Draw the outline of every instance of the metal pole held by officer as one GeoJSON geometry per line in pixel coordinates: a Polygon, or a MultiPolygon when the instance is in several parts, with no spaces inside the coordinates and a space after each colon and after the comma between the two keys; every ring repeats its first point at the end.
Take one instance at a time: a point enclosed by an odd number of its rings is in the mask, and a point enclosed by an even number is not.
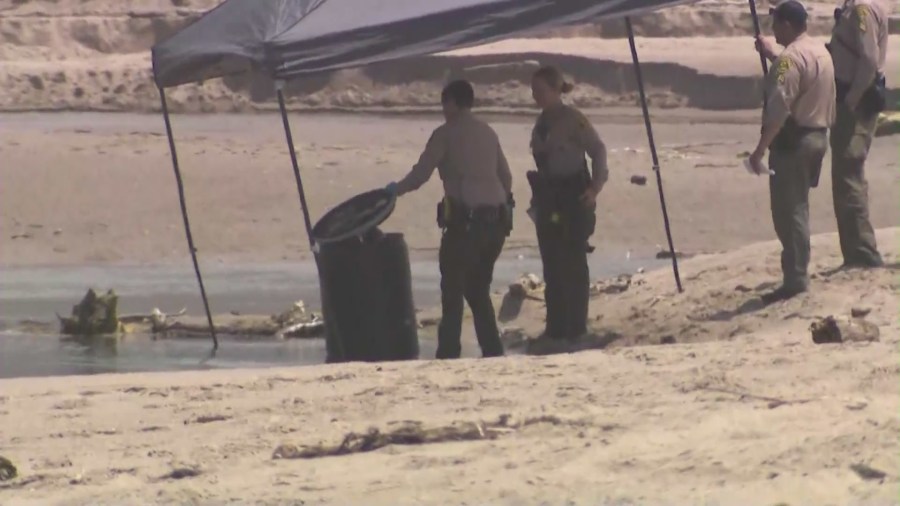
{"type": "Polygon", "coordinates": [[[764,303],[769,304],[791,298],[808,290],[809,284],[808,268],[810,257],[809,210],[809,191],[818,185],[822,164],[828,146],[827,129],[833,124],[835,113],[834,67],[826,47],[807,35],[807,11],[797,0],[786,0],[770,11],[775,42],[785,48],[779,54],[773,42],[761,36],[756,41],[756,49],[773,64],[765,79],[765,103],[760,139],[749,160],[750,167],[757,173],[766,172],[762,161],[767,151],[769,155],[771,212],[777,237],[782,244],[781,263],[783,281],[780,287],[762,297],[764,303]]]}

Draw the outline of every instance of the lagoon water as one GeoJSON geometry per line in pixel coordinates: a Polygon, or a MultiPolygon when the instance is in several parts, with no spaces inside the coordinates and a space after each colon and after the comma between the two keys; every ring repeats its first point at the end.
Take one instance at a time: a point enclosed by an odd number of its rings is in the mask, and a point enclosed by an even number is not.
{"type": "MultiPolygon", "coordinates": [[[[148,313],[155,307],[170,313],[186,308],[190,314],[202,314],[203,309],[190,264],[183,266],[93,266],[16,268],[0,269],[0,378],[130,372],[285,366],[320,364],[325,360],[324,339],[261,340],[220,337],[219,351],[210,358],[211,342],[205,339],[156,339],[141,335],[85,340],[68,339],[53,335],[27,334],[14,330],[22,320],[53,322],[55,313],[68,314],[89,286],[102,290],[113,286],[120,298],[119,314],[148,313]]],[[[320,306],[316,265],[307,263],[269,265],[211,266],[204,268],[204,277],[213,313],[271,314],[285,310],[293,301],[304,300],[311,309],[320,306]]],[[[434,307],[440,304],[438,265],[432,260],[415,260],[412,265],[414,297],[418,308],[434,307]]],[[[532,256],[523,256],[513,251],[505,253],[495,270],[494,289],[501,289],[525,272],[540,272],[540,260],[532,256]]],[[[591,258],[592,277],[600,278],[634,271],[637,266],[652,268],[667,265],[664,261],[619,258],[615,262],[608,256],[595,253],[591,258]]],[[[420,358],[432,358],[436,348],[434,331],[420,331],[420,358]]],[[[465,356],[478,356],[477,346],[464,347],[465,356]]]]}

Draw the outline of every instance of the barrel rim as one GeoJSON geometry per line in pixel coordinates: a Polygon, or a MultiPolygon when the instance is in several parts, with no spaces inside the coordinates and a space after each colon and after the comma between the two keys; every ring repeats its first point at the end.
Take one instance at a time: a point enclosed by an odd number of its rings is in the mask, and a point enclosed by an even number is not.
{"type": "Polygon", "coordinates": [[[329,244],[339,242],[353,237],[362,235],[384,222],[393,212],[396,202],[396,194],[385,189],[375,189],[355,196],[332,208],[319,219],[313,228],[312,233],[314,240],[319,244],[329,244]],[[373,200],[373,205],[377,206],[370,219],[339,233],[332,235],[326,235],[325,230],[328,226],[328,222],[345,211],[347,207],[359,205],[360,201],[364,202],[367,200],[373,200]],[[381,200],[385,200],[385,204],[379,205],[381,200]]]}

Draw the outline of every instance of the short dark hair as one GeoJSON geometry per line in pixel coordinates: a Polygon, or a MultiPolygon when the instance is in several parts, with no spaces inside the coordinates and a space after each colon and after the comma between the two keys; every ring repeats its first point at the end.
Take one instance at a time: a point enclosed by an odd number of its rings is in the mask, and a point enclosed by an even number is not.
{"type": "Polygon", "coordinates": [[[780,20],[786,22],[796,29],[801,31],[806,30],[808,14],[804,6],[798,0],[784,0],[775,7],[770,9],[770,13],[776,20],[780,20]]]}
{"type": "Polygon", "coordinates": [[[452,102],[457,106],[464,109],[471,109],[474,104],[474,90],[470,82],[463,80],[456,80],[446,85],[441,94],[441,102],[444,103],[452,102]]]}

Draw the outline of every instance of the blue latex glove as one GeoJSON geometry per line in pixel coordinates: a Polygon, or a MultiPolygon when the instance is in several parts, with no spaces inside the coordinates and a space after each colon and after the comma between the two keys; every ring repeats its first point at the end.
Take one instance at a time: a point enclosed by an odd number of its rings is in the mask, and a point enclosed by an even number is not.
{"type": "Polygon", "coordinates": [[[389,184],[385,186],[384,190],[395,196],[397,195],[398,191],[398,184],[395,182],[390,182],[389,184]]]}

